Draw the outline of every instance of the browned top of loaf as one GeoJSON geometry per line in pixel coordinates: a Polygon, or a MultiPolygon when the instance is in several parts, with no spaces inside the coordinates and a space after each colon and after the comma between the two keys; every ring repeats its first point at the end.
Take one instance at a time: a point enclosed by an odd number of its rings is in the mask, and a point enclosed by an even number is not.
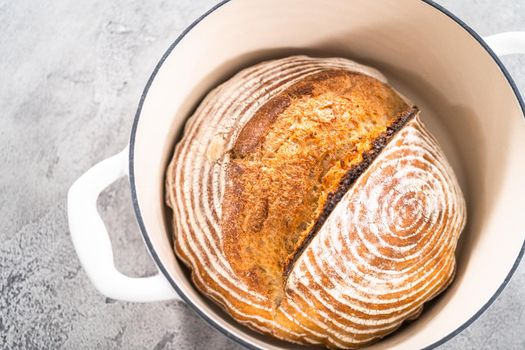
{"type": "Polygon", "coordinates": [[[292,260],[322,214],[328,201],[332,201],[346,174],[359,167],[390,134],[399,120],[405,120],[410,108],[404,100],[386,84],[366,75],[340,70],[329,70],[308,77],[289,88],[263,105],[241,131],[232,151],[227,173],[228,181],[223,199],[221,224],[224,236],[223,247],[226,256],[237,275],[251,288],[269,297],[278,305],[283,294],[284,271],[286,264],[292,260]]]}

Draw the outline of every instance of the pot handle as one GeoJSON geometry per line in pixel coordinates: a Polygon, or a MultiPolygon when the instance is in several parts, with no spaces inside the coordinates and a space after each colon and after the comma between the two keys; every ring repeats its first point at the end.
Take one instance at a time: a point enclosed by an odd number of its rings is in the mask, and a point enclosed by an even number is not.
{"type": "Polygon", "coordinates": [[[483,38],[487,44],[494,52],[498,56],[504,56],[512,54],[525,54],[525,32],[502,32],[504,33],[494,34],[483,38]]]}
{"type": "Polygon", "coordinates": [[[172,299],[181,299],[166,279],[160,272],[151,277],[135,278],[126,276],[117,270],[114,264],[111,242],[105,226],[97,210],[97,199],[102,191],[112,183],[123,176],[127,176],[128,164],[128,146],[119,153],[96,164],[77,179],[68,191],[68,218],[72,240],[81,264],[91,281],[100,293],[113,299],[125,301],[141,302],[158,301],[172,299]]]}

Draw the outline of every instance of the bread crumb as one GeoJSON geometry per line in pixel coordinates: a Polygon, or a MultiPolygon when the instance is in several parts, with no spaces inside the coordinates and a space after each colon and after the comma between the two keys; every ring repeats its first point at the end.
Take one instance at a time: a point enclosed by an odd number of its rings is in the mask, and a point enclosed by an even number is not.
{"type": "Polygon", "coordinates": [[[224,136],[222,135],[216,135],[212,140],[209,145],[206,153],[208,161],[213,162],[217,161],[218,159],[222,157],[225,152],[225,143],[224,136]]]}

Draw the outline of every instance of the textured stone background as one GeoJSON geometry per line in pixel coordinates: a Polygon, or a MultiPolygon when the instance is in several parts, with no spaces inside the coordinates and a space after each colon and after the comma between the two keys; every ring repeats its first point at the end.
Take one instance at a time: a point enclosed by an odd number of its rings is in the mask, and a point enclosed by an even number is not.
{"type": "MultiPolygon", "coordinates": [[[[161,54],[184,28],[216,2],[212,0],[146,1],[59,0],[49,1],[16,1],[0,0],[0,304],[0,349],[241,349],[201,320],[184,304],[176,302],[140,304],[111,301],[97,293],[80,267],[69,237],[66,214],[66,191],[74,180],[94,163],[117,152],[126,145],[134,113],[145,82],[161,54]]],[[[523,263],[506,289],[488,311],[468,329],[441,348],[448,349],[525,349],[525,267],[523,263]]],[[[113,239],[117,264],[123,272],[136,276],[155,273],[155,269],[146,252],[134,221],[127,182],[122,180],[109,188],[98,202],[113,239]]],[[[439,3],[450,9],[483,35],[509,30],[525,30],[525,2],[506,0],[440,0],[439,3]]],[[[503,59],[521,89],[525,92],[525,58],[516,56],[503,59]]]]}

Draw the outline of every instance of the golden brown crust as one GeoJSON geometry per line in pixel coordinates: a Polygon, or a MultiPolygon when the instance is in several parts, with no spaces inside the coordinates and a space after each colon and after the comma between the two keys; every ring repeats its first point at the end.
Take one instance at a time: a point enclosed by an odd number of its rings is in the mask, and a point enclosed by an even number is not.
{"type": "Polygon", "coordinates": [[[357,179],[377,157],[394,135],[398,131],[405,126],[407,122],[413,119],[419,111],[417,107],[412,107],[400,114],[394,122],[388,126],[386,131],[374,139],[372,148],[363,154],[363,160],[349,169],[341,179],[335,191],[329,193],[326,202],[323,206],[321,213],[308,233],[298,241],[294,250],[293,254],[289,256],[284,265],[284,277],[286,279],[295,262],[307,247],[309,243],[315,236],[337,204],[357,179]]]}
{"type": "Polygon", "coordinates": [[[339,184],[350,171],[357,178],[357,171],[363,171],[384,146],[387,139],[415,113],[390,87],[366,75],[342,70],[327,70],[308,77],[291,86],[261,106],[240,132],[233,149],[227,176],[229,183],[225,191],[221,224],[224,235],[223,249],[237,275],[251,288],[269,296],[278,304],[282,293],[286,266],[302,248],[300,243],[313,236],[341,196],[352,183],[347,179],[339,184]],[[326,176],[345,156],[331,157],[331,153],[345,152],[352,156],[347,161],[355,165],[346,165],[334,175],[326,176]],[[370,128],[360,132],[352,129],[358,122],[370,128]],[[300,155],[285,149],[299,147],[300,155]],[[324,167],[319,165],[324,162],[328,163],[324,167]],[[352,137],[356,140],[343,140],[352,137]]]}
{"type": "Polygon", "coordinates": [[[236,141],[233,150],[233,156],[241,158],[250,152],[251,152],[260,145],[267,131],[271,126],[279,115],[290,105],[291,99],[287,94],[285,94],[276,97],[261,107],[258,111],[243,128],[236,141]]]}
{"type": "Polygon", "coordinates": [[[242,158],[245,154],[253,151],[262,141],[265,135],[278,116],[287,108],[289,107],[292,100],[303,97],[312,95],[315,87],[324,81],[341,75],[349,74],[349,72],[342,70],[328,70],[308,77],[297,83],[269,101],[261,107],[244,127],[236,140],[233,151],[235,155],[242,158]]]}

